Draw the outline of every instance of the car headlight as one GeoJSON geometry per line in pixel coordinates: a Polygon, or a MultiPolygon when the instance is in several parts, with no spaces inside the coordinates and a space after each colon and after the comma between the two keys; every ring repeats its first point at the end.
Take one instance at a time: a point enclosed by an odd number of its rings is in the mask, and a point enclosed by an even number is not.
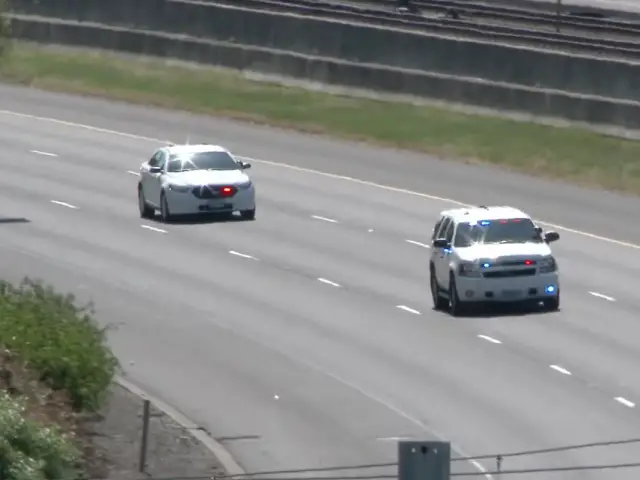
{"type": "Polygon", "coordinates": [[[479,265],[474,262],[460,262],[458,269],[458,275],[466,277],[478,277],[481,275],[479,269],[479,265]]]}
{"type": "Polygon", "coordinates": [[[169,184],[168,187],[170,191],[174,191],[176,192],[183,193],[189,191],[190,187],[185,185],[181,185],[169,184]]]}
{"type": "Polygon", "coordinates": [[[557,271],[557,264],[553,256],[549,256],[542,259],[538,261],[539,271],[541,273],[551,273],[557,271]]]}

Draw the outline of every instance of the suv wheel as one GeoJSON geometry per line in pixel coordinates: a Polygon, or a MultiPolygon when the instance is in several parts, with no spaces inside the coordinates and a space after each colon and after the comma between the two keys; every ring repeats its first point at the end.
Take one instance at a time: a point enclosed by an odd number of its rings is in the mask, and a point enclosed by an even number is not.
{"type": "Polygon", "coordinates": [[[559,310],[560,304],[560,292],[558,289],[557,295],[551,298],[544,299],[543,303],[546,311],[555,311],[559,310]]]}
{"type": "Polygon", "coordinates": [[[439,286],[437,280],[434,270],[432,265],[430,272],[430,284],[433,304],[435,310],[446,310],[449,305],[448,299],[443,297],[439,286]]]}
{"type": "Polygon", "coordinates": [[[450,314],[455,317],[461,316],[465,313],[466,307],[464,303],[460,301],[458,294],[454,276],[452,273],[450,276],[449,292],[450,302],[450,314]]]}

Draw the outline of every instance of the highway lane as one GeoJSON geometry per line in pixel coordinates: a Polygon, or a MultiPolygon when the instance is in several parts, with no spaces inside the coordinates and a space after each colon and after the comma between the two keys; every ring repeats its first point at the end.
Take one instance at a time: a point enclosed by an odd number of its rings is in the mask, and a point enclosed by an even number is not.
{"type": "MultiPolygon", "coordinates": [[[[616,378],[591,366],[606,357],[636,393],[631,367],[638,365],[635,353],[619,361],[618,344],[632,341],[634,301],[618,291],[609,292],[619,300],[611,303],[587,294],[591,276],[567,270],[565,310],[550,317],[474,319],[461,325],[429,311],[424,265],[415,260],[428,253],[405,239],[426,239],[432,219],[443,204],[364,186],[257,163],[254,172],[264,197],[257,222],[208,225],[152,226],[166,230],[166,234],[141,229],[131,197],[136,178],[128,173],[152,145],[135,139],[115,141],[111,135],[0,115],[3,148],[2,215],[27,214],[34,222],[4,231],[1,242],[13,251],[34,252],[83,275],[97,297],[110,288],[99,288],[100,281],[116,285],[129,280],[125,293],[106,295],[105,302],[124,319],[127,330],[113,338],[123,358],[136,357],[134,377],[215,431],[260,431],[264,439],[233,448],[246,465],[262,468],[362,460],[393,455],[393,447],[373,437],[420,434],[419,426],[398,414],[398,408],[456,438],[473,453],[559,444],[634,435],[635,411],[614,403],[616,378]],[[162,289],[163,284],[170,294],[149,320],[140,318],[143,300],[132,315],[128,307],[162,289]],[[547,368],[561,354],[575,373],[570,379],[547,368]],[[198,309],[175,329],[175,303],[198,309]],[[595,329],[604,317],[616,322],[608,344],[595,329]],[[213,366],[223,369],[221,385],[206,387],[213,366]],[[279,398],[293,398],[287,406],[273,406],[273,385],[281,385],[279,398]],[[230,245],[259,259],[233,258],[225,254],[230,245]],[[400,300],[422,312],[421,317],[394,309],[400,300]],[[505,343],[496,345],[475,337],[488,330],[505,343]],[[566,347],[579,331],[591,344],[566,347]],[[209,317],[226,306],[237,318],[209,317]],[[320,371],[339,376],[368,395],[362,394],[320,371]],[[342,285],[336,288],[313,280],[321,275],[342,285]],[[52,198],[80,208],[76,209],[48,203],[52,198]],[[211,402],[231,410],[211,412],[211,402]],[[338,224],[315,219],[313,215],[336,219],[338,224]],[[87,187],[86,178],[100,178],[101,182],[87,187]],[[305,378],[304,390],[291,378],[305,378]],[[287,356],[276,363],[274,350],[287,356]],[[221,330],[235,332],[231,342],[221,330]],[[596,357],[591,343],[603,349],[596,357]],[[274,365],[265,372],[255,365],[274,365]],[[245,286],[259,283],[261,292],[245,286]],[[318,427],[326,426],[326,435],[318,434],[318,427]],[[218,401],[221,390],[230,399],[218,401]],[[33,229],[25,242],[24,228],[33,229]],[[226,412],[242,412],[230,419],[226,412]],[[148,341],[151,331],[160,338],[148,341]],[[291,448],[292,435],[299,450],[291,448]],[[355,453],[354,442],[364,447],[355,453]],[[276,377],[271,384],[263,375],[276,377]],[[185,379],[187,370],[197,372],[185,379]]],[[[602,247],[597,241],[568,236],[572,240],[593,260],[602,247]]],[[[558,255],[578,266],[583,259],[569,248],[558,255]]],[[[591,452],[569,456],[576,461],[595,461],[600,458],[591,452]]],[[[52,265],[51,278],[65,277],[52,265]]],[[[610,276],[606,263],[596,267],[610,276]]],[[[606,247],[613,257],[619,247],[606,247]]]]}

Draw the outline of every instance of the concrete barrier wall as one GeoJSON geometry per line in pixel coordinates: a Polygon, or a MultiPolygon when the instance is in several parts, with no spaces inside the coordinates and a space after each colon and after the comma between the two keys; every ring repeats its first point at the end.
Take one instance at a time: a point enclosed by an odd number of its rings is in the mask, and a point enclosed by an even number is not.
{"type": "Polygon", "coordinates": [[[451,76],[389,68],[379,68],[331,59],[313,57],[265,48],[251,47],[168,34],[131,30],[123,28],[50,19],[15,16],[13,22],[15,36],[20,39],[49,43],[99,48],[138,54],[166,57],[284,76],[338,85],[395,93],[410,94],[485,107],[565,118],[571,120],[636,128],[640,128],[640,103],[590,98],[558,92],[550,92],[516,86],[507,87],[498,84],[451,76]]]}
{"type": "Polygon", "coordinates": [[[12,11],[22,13],[140,28],[158,31],[180,33],[239,44],[264,47],[361,63],[369,63],[499,81],[532,87],[553,89],[614,98],[640,100],[640,64],[616,60],[564,54],[554,52],[442,37],[392,29],[298,16],[254,11],[202,2],[177,0],[12,0],[12,11]]]}

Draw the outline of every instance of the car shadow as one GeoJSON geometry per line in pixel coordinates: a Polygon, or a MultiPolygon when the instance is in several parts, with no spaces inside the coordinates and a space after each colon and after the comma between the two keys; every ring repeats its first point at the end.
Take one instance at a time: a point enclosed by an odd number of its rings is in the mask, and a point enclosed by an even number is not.
{"type": "Polygon", "coordinates": [[[0,217],[0,224],[7,224],[26,223],[32,223],[28,219],[21,217],[0,217]]]}
{"type": "Polygon", "coordinates": [[[249,220],[244,219],[238,214],[229,215],[227,214],[217,214],[214,213],[210,214],[181,215],[167,222],[163,222],[160,216],[156,214],[151,221],[161,224],[178,225],[197,225],[225,223],[243,223],[249,220]]]}
{"type": "Polygon", "coordinates": [[[536,315],[542,315],[556,313],[546,310],[540,303],[532,302],[525,305],[495,304],[481,304],[474,306],[468,311],[457,318],[467,318],[471,319],[517,317],[522,317],[536,315]]]}

